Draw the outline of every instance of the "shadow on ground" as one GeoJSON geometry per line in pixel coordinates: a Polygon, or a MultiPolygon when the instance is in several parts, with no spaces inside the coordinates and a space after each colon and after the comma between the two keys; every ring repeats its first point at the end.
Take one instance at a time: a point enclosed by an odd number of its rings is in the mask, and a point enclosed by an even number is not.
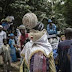
{"type": "MultiPolygon", "coordinates": [[[[14,62],[16,63],[12,63],[11,66],[11,72],[19,72],[20,64],[20,62],[14,62]]],[[[3,72],[3,64],[0,64],[0,72],[3,72]]]]}

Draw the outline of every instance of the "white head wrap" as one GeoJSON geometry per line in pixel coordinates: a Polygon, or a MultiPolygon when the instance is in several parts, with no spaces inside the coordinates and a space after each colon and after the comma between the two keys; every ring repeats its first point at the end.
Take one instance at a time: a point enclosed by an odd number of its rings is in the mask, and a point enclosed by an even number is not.
{"type": "Polygon", "coordinates": [[[21,25],[17,28],[20,29],[25,29],[25,26],[23,25],[21,25]]]}

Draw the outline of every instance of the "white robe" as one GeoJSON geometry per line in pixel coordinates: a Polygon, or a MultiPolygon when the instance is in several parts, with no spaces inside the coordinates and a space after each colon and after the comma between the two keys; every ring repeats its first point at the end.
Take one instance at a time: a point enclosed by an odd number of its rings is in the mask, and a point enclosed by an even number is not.
{"type": "Polygon", "coordinates": [[[21,53],[22,56],[25,56],[26,63],[28,64],[29,67],[29,64],[30,64],[30,60],[33,54],[39,51],[43,52],[44,55],[45,55],[47,58],[49,54],[52,52],[52,48],[49,42],[48,43],[47,34],[45,33],[41,38],[37,40],[36,42],[33,42],[31,41],[27,43],[21,53]],[[35,44],[35,45],[34,44],[35,44]],[[34,45],[34,46],[33,46],[34,45]]]}

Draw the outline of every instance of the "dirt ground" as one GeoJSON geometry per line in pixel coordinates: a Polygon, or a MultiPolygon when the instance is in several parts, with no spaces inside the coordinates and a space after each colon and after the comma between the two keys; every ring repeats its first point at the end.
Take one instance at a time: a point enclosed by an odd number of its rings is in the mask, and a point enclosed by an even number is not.
{"type": "MultiPolygon", "coordinates": [[[[11,64],[11,72],[19,72],[20,70],[19,71],[20,67],[20,61],[16,62],[15,62],[11,64]]],[[[3,72],[3,62],[1,56],[0,59],[0,72],[3,72]]]]}
{"type": "MultiPolygon", "coordinates": [[[[17,63],[12,63],[11,66],[11,72],[19,72],[20,64],[20,62],[15,62],[17,63]]],[[[0,72],[3,72],[3,64],[0,64],[0,72]]]]}

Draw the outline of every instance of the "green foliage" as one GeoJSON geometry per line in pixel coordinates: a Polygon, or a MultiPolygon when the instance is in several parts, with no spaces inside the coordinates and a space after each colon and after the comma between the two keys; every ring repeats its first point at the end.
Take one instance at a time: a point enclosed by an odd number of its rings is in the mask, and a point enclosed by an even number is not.
{"type": "Polygon", "coordinates": [[[72,27],[72,0],[66,0],[66,1],[64,5],[64,9],[63,7],[64,11],[63,9],[63,14],[65,18],[67,24],[72,27]]]}
{"type": "Polygon", "coordinates": [[[72,4],[71,0],[54,0],[53,3],[53,10],[54,12],[52,16],[53,17],[55,18],[55,21],[54,21],[57,25],[58,29],[62,31],[63,33],[66,28],[71,26],[72,19],[71,21],[72,17],[72,13],[71,15],[72,11],[71,13],[72,9],[72,4]],[[69,2],[69,3],[68,4],[68,2],[69,2]]]}
{"type": "Polygon", "coordinates": [[[15,24],[19,25],[22,24],[22,18],[24,16],[24,14],[28,13],[28,12],[32,12],[36,14],[39,20],[39,21],[42,21],[43,20],[43,18],[45,18],[48,17],[49,15],[51,15],[51,4],[47,0],[3,0],[3,1],[0,1],[0,5],[2,5],[0,9],[3,9],[3,11],[1,10],[1,14],[3,15],[1,17],[0,20],[3,17],[7,16],[7,15],[13,15],[15,17],[15,24]],[[3,4],[1,4],[1,2],[3,2],[3,4]],[[11,1],[10,3],[9,1],[11,1]],[[7,7],[5,7],[6,5],[7,7]],[[6,4],[7,3],[7,4],[6,4]],[[5,5],[5,6],[4,5],[5,5]],[[4,7],[3,6],[4,6],[4,7]],[[5,9],[6,8],[6,9],[5,9]]]}
{"type": "Polygon", "coordinates": [[[5,17],[6,14],[7,16],[7,11],[9,15],[10,13],[10,9],[9,11],[10,7],[9,5],[15,1],[16,0],[0,0],[0,18],[1,20],[4,16],[5,17]]]}
{"type": "Polygon", "coordinates": [[[22,24],[22,18],[24,15],[25,14],[29,12],[32,12],[36,14],[40,22],[41,21],[45,24],[45,28],[47,24],[47,20],[50,18],[53,18],[53,22],[56,24],[60,31],[61,29],[62,31],[67,27],[71,27],[72,25],[71,26],[72,20],[72,0],[50,0],[50,2],[47,0],[0,0],[0,21],[3,17],[4,18],[9,15],[13,15],[15,18],[15,25],[17,25],[17,26],[21,24],[22,24]],[[64,2],[64,4],[61,3],[64,2]]]}

